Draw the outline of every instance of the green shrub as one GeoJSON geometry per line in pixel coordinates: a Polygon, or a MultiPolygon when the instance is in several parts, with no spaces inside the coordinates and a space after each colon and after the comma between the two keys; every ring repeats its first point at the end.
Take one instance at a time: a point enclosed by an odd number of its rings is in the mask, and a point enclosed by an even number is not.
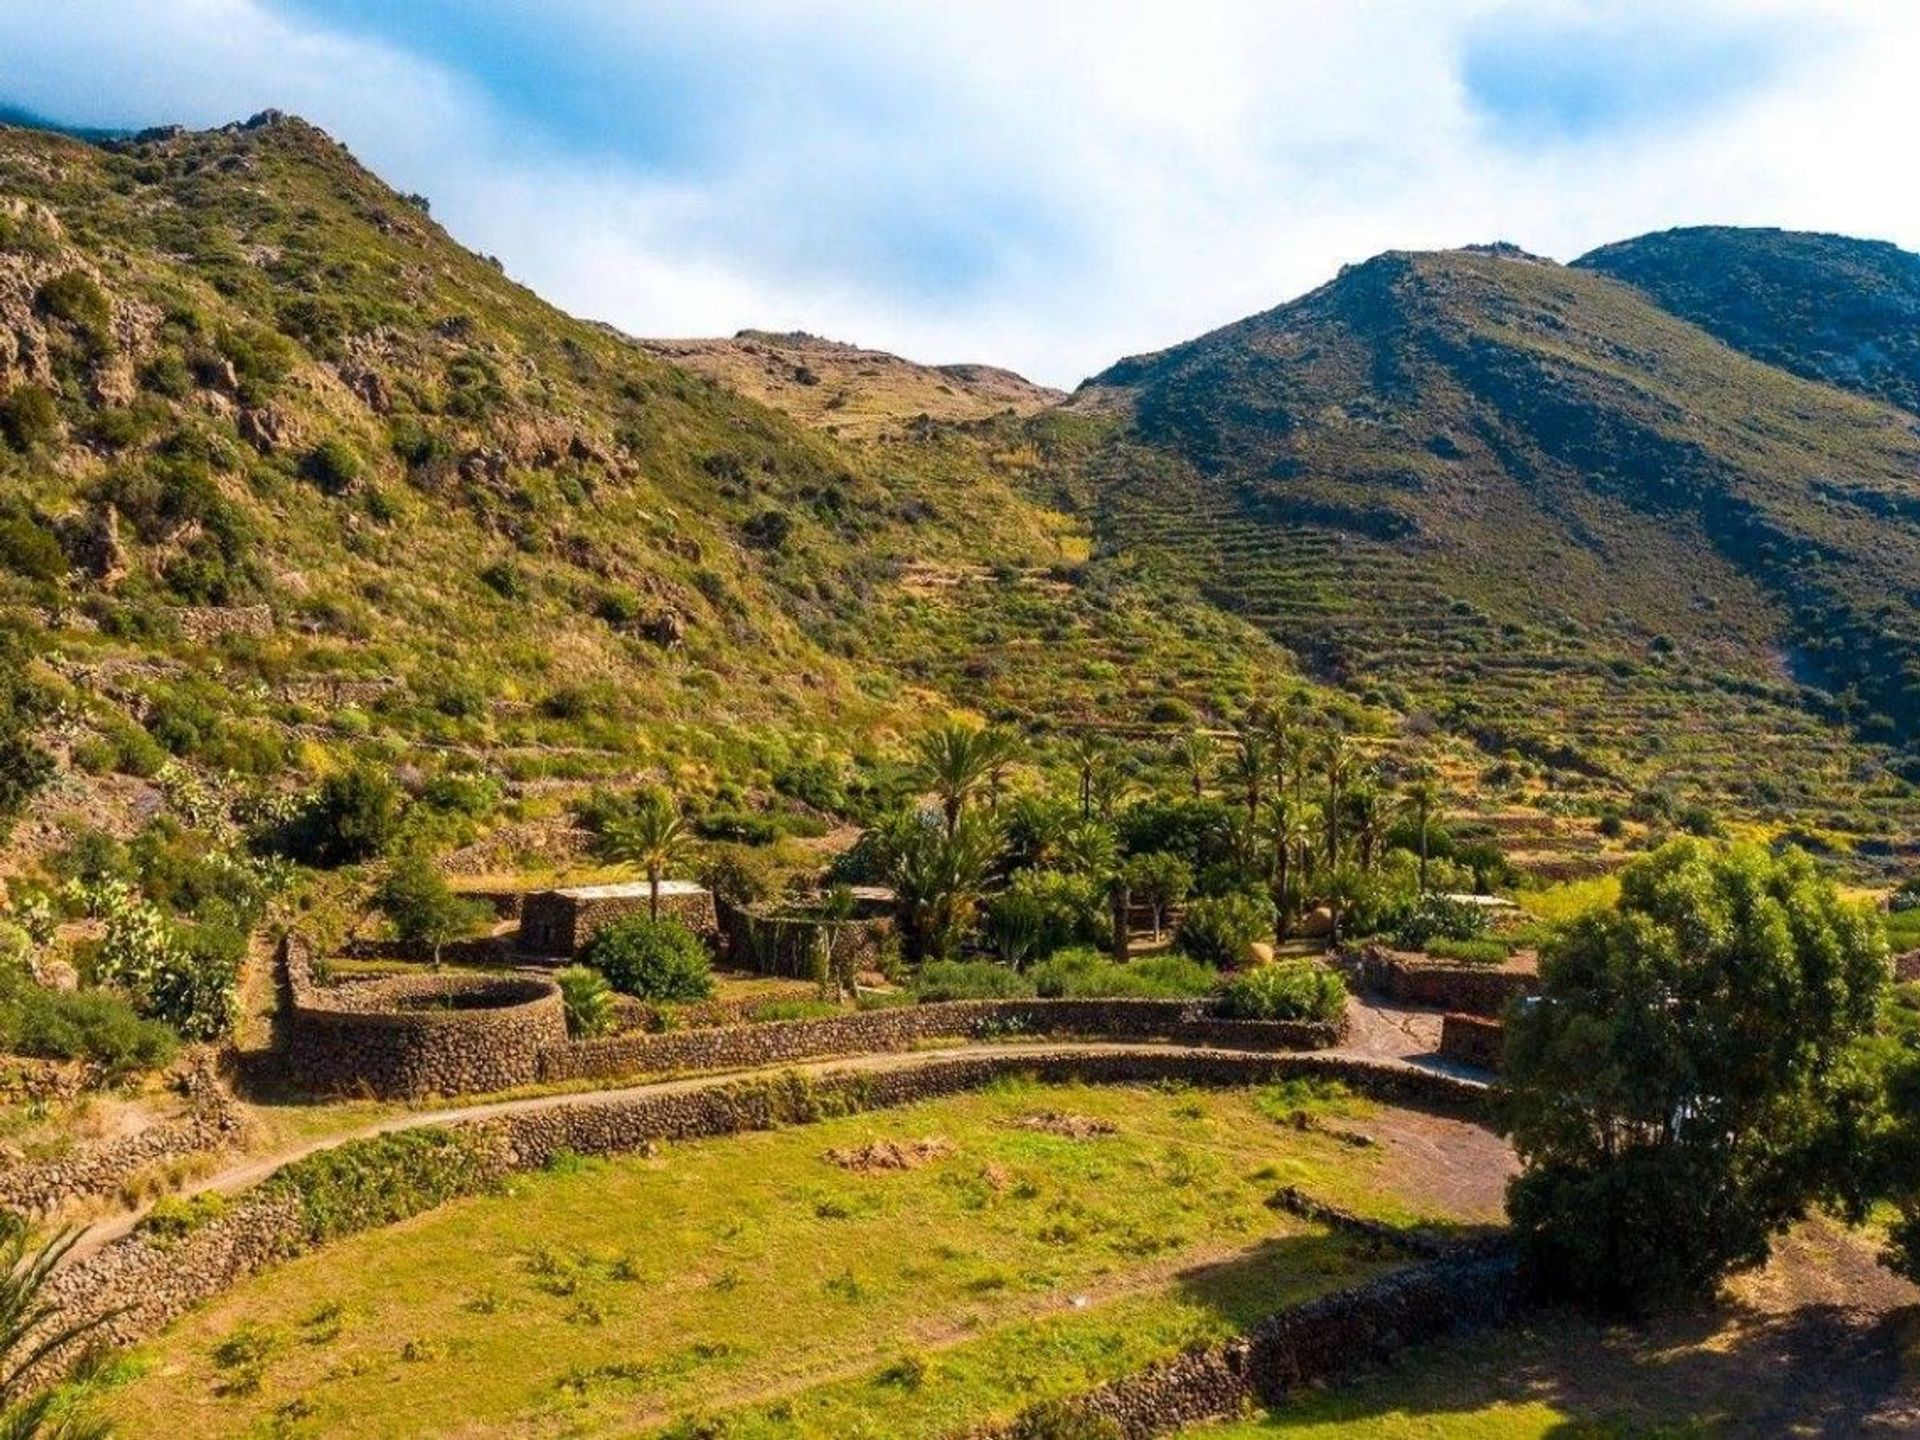
{"type": "Polygon", "coordinates": [[[14,448],[23,452],[54,443],[60,435],[60,417],[52,395],[42,388],[28,385],[16,388],[0,400],[0,430],[14,448]]]}
{"type": "Polygon", "coordinates": [[[1245,1020],[1298,1020],[1337,1023],[1345,1010],[1346,986],[1338,973],[1309,961],[1291,961],[1261,966],[1233,977],[1222,994],[1221,1013],[1229,1018],[1245,1020]]]}
{"type": "Polygon", "coordinates": [[[1125,1440],[1125,1432],[1114,1418],[1091,1413],[1068,1401],[1050,1400],[1035,1406],[1018,1417],[1009,1431],[1010,1440],[1125,1440]]]}
{"type": "Polygon", "coordinates": [[[302,468],[308,478],[330,495],[341,495],[350,491],[364,473],[364,463],[358,452],[344,440],[334,436],[322,442],[307,454],[302,468]]]}
{"type": "Polygon", "coordinates": [[[1264,897],[1238,891],[1221,897],[1196,899],[1186,909],[1176,939],[1180,949],[1200,961],[1218,968],[1230,968],[1245,964],[1250,958],[1253,944],[1273,937],[1275,918],[1271,902],[1264,897]]]}
{"type": "Polygon", "coordinates": [[[614,1024],[613,993],[601,972],[586,966],[577,965],[561,968],[553,976],[560,988],[569,1035],[573,1038],[586,1038],[606,1034],[614,1024]]]}
{"type": "Polygon", "coordinates": [[[355,1140],[287,1164],[261,1186],[264,1192],[292,1194],[300,1203],[307,1239],[313,1243],[390,1224],[430,1209],[458,1196],[479,1193],[497,1183],[497,1173],[485,1154],[485,1138],[451,1129],[421,1128],[355,1140]]]}
{"type": "Polygon", "coordinates": [[[925,964],[914,978],[912,988],[917,999],[922,1002],[977,999],[1028,998],[1036,993],[1032,980],[1007,966],[991,962],[934,961],[925,964]]]}
{"type": "Polygon", "coordinates": [[[400,942],[430,948],[433,962],[438,965],[443,945],[478,928],[490,913],[484,904],[453,893],[440,871],[424,853],[413,851],[400,858],[388,870],[375,893],[374,903],[388,919],[400,942]]]}
{"type": "Polygon", "coordinates": [[[1215,970],[1183,955],[1163,955],[1122,964],[1089,947],[1059,951],[1029,973],[1038,995],[1048,998],[1125,998],[1180,999],[1206,996],[1218,988],[1219,976],[1215,970]]]}
{"type": "Polygon", "coordinates": [[[1460,964],[1494,966],[1502,964],[1511,956],[1508,946],[1501,941],[1489,939],[1468,940],[1436,939],[1428,944],[1427,953],[1437,959],[1449,960],[1460,964]]]}
{"type": "Polygon", "coordinates": [[[112,310],[110,301],[98,283],[83,271],[74,270],[52,277],[41,286],[37,298],[40,309],[45,313],[68,324],[94,348],[102,349],[111,343],[112,335],[112,310]]]}
{"type": "Polygon", "coordinates": [[[285,838],[285,848],[297,859],[325,868],[369,860],[384,852],[396,834],[400,818],[400,793],[388,776],[363,765],[328,777],[293,822],[285,838]]]}
{"type": "Polygon", "coordinates": [[[1391,934],[1394,944],[1407,950],[1427,950],[1434,941],[1464,941],[1480,939],[1487,934],[1491,923],[1487,908],[1443,895],[1427,894],[1420,897],[1391,934]]]}
{"type": "Polygon", "coordinates": [[[117,1075],[163,1066],[172,1059],[179,1041],[173,1030],[159,1021],[142,1018],[124,997],[98,988],[65,993],[41,988],[28,982],[0,1004],[0,1047],[11,1053],[45,1059],[90,1061],[117,1075]]]}
{"type": "Polygon", "coordinates": [[[597,931],[581,952],[582,963],[599,971],[616,991],[644,999],[659,1001],[695,1001],[708,998],[712,992],[711,957],[704,943],[683,924],[671,918],[656,920],[643,916],[628,916],[597,931]]]}
{"type": "Polygon", "coordinates": [[[53,532],[29,513],[17,511],[0,516],[0,566],[31,580],[48,582],[60,579],[68,569],[68,559],[53,532]]]}
{"type": "Polygon", "coordinates": [[[137,1231],[164,1245],[176,1242],[224,1215],[228,1209],[225,1198],[215,1191],[204,1191],[191,1196],[169,1195],[158,1200],[136,1226],[137,1231]]]}

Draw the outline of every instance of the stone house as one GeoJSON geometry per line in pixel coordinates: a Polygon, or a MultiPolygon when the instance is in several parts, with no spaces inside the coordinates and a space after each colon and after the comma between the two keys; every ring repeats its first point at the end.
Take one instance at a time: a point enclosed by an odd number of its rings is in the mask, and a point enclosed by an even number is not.
{"type": "MultiPolygon", "coordinates": [[[[573,958],[594,934],[617,919],[650,913],[650,886],[644,881],[544,890],[528,894],[522,903],[517,946],[524,954],[573,958]]],[[[717,938],[718,925],[712,892],[692,881],[662,880],[659,889],[659,913],[662,919],[677,919],[710,944],[717,938]]]]}

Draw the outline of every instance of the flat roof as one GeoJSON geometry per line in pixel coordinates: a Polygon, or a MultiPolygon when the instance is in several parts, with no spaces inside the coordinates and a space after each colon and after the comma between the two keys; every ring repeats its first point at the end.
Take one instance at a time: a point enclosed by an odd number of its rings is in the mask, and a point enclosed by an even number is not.
{"type": "MultiPolygon", "coordinates": [[[[554,893],[570,899],[586,900],[632,898],[648,898],[652,892],[649,883],[643,880],[557,889],[554,893]]],[[[709,893],[705,887],[694,881],[663,879],[658,886],[661,898],[700,895],[709,893]]]]}

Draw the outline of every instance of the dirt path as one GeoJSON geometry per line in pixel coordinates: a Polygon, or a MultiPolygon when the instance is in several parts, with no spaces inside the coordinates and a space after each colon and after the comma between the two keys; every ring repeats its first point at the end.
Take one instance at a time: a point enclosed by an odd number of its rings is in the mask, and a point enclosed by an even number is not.
{"type": "MultiPolygon", "coordinates": [[[[610,1097],[684,1093],[761,1074],[795,1071],[805,1074],[896,1071],[959,1056],[1031,1055],[1040,1052],[1033,1043],[961,1044],[939,1049],[842,1057],[694,1077],[610,1086],[605,1088],[403,1112],[311,1140],[245,1158],[181,1187],[180,1195],[206,1193],[233,1194],[263,1181],[283,1165],[355,1140],[400,1131],[480,1120],[495,1116],[592,1104],[610,1097]]],[[[1413,1018],[1416,1014],[1353,999],[1350,1003],[1350,1036],[1341,1047],[1314,1053],[1333,1058],[1353,1058],[1450,1070],[1466,1078],[1485,1078],[1422,1055],[1425,1021],[1413,1018]]],[[[83,1258],[131,1232],[148,1208],[144,1206],[94,1223],[68,1253],[67,1263],[83,1258]]],[[[1155,1043],[1072,1042],[1045,1045],[1046,1052],[1082,1055],[1194,1053],[1207,1052],[1155,1043]]],[[[1433,1033],[1437,1042],[1437,1018],[1433,1019],[1433,1033]]]]}

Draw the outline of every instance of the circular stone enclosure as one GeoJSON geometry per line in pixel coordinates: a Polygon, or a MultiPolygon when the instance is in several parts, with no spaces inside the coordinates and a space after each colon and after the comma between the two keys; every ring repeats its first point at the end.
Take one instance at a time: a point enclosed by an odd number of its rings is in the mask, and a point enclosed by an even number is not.
{"type": "Polygon", "coordinates": [[[567,1043],[567,1030],[559,986],[546,978],[512,975],[428,975],[384,979],[307,992],[291,1011],[289,1057],[293,1079],[309,1090],[397,1098],[499,1091],[537,1081],[541,1051],[567,1043]]]}

